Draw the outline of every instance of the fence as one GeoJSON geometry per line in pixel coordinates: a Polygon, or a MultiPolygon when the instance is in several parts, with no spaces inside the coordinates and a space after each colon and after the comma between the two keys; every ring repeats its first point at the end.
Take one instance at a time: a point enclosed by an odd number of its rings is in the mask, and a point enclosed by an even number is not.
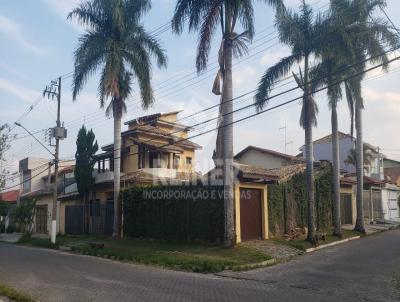
{"type": "Polygon", "coordinates": [[[113,201],[107,201],[106,203],[102,203],[98,200],[94,201],[90,201],[88,205],[85,206],[81,205],[66,206],[65,211],[65,234],[78,235],[85,233],[99,235],[112,235],[113,228],[114,210],[113,201]]]}

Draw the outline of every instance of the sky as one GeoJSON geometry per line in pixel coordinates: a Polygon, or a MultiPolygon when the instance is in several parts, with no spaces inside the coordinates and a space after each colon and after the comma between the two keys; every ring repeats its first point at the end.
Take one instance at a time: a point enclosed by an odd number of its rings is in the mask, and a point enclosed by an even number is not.
{"type": "MultiPolygon", "coordinates": [[[[49,144],[44,129],[55,126],[56,112],[56,101],[41,98],[42,91],[49,82],[61,75],[69,75],[73,69],[73,53],[84,30],[80,25],[65,17],[80,0],[1,0],[0,8],[0,124],[7,123],[11,126],[34,103],[34,107],[20,122],[31,131],[40,131],[35,136],[45,144],[49,144]]],[[[168,67],[160,70],[153,66],[152,81],[155,93],[155,105],[146,112],[141,109],[137,93],[137,84],[133,85],[134,92],[127,102],[128,108],[124,121],[140,116],[157,112],[165,112],[183,109],[179,116],[184,124],[192,125],[217,116],[217,110],[213,109],[191,118],[184,117],[219,103],[219,97],[212,94],[211,89],[216,70],[216,56],[220,41],[218,33],[214,38],[207,71],[197,76],[195,70],[197,34],[184,32],[180,37],[168,30],[156,36],[168,55],[168,67]]],[[[399,77],[400,63],[394,62],[386,75],[379,69],[367,74],[362,87],[365,101],[364,122],[364,138],[366,142],[379,147],[387,157],[400,160],[400,96],[399,77]]],[[[250,144],[291,154],[297,154],[304,141],[304,131],[299,127],[300,104],[296,102],[234,125],[234,148],[235,154],[250,144]]],[[[274,27],[272,8],[258,0],[255,8],[256,34],[247,56],[234,60],[234,97],[238,97],[255,89],[260,78],[266,69],[291,52],[280,44],[274,27]]],[[[75,102],[71,99],[71,77],[66,76],[62,83],[61,118],[68,131],[68,138],[61,142],[60,155],[62,159],[74,158],[76,136],[80,127],[84,124],[93,130],[100,145],[111,143],[113,139],[113,123],[99,107],[96,89],[98,78],[95,74],[89,81],[75,102]]],[[[49,158],[50,154],[38,143],[20,128],[16,127],[11,131],[16,137],[1,166],[11,172],[17,171],[19,160],[29,156],[49,158]]],[[[170,21],[176,0],[153,0],[153,8],[143,19],[144,26],[150,33],[157,33],[156,29],[170,21]]],[[[215,131],[192,139],[204,148],[197,153],[196,164],[197,170],[205,172],[212,167],[211,155],[214,148],[216,135],[215,131]]],[[[329,107],[325,94],[321,92],[315,97],[319,106],[318,127],[314,129],[314,139],[330,134],[331,129],[329,107]]],[[[349,114],[345,99],[339,105],[339,130],[348,134],[350,130],[349,114]]],[[[387,12],[396,25],[400,28],[400,1],[388,0],[387,12]]],[[[299,92],[291,92],[271,100],[269,106],[273,106],[299,96],[299,92]]],[[[328,6],[328,0],[307,0],[316,12],[324,12],[328,6]]],[[[234,101],[235,110],[253,103],[252,93],[234,101]]],[[[190,135],[195,135],[216,127],[215,122],[196,127],[190,135]]],[[[237,120],[256,112],[253,107],[236,112],[233,119],[237,120]]],[[[295,86],[292,79],[277,84],[276,93],[295,86]]],[[[296,9],[301,1],[295,0],[286,0],[285,4],[296,9]]],[[[299,66],[294,66],[294,72],[298,71],[299,66]]]]}

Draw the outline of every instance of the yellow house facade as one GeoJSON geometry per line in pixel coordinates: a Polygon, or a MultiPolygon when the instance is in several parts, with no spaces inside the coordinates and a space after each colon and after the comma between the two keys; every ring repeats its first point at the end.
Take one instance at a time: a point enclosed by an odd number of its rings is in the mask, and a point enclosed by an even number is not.
{"type": "MultiPolygon", "coordinates": [[[[190,128],[178,122],[179,111],[165,113],[159,113],[137,118],[126,122],[127,130],[121,133],[121,190],[133,185],[144,184],[160,184],[191,181],[200,177],[195,171],[195,152],[202,147],[187,139],[190,128]]],[[[113,152],[114,144],[102,146],[102,152],[96,156],[96,163],[94,172],[95,180],[95,188],[89,204],[84,207],[81,201],[77,200],[77,196],[61,196],[60,215],[60,233],[77,234],[82,232],[83,224],[89,224],[89,228],[92,232],[109,234],[112,230],[113,208],[114,156],[113,152]],[[83,218],[87,213],[90,217],[88,222],[83,222],[83,218]],[[82,223],[76,223],[77,216],[82,223]]]]}

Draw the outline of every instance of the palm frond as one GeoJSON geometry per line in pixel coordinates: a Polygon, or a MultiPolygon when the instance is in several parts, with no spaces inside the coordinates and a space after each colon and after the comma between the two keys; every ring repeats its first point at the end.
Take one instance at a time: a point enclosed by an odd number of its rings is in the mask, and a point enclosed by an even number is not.
{"type": "Polygon", "coordinates": [[[159,41],[147,33],[141,25],[137,25],[130,28],[127,33],[127,36],[123,39],[125,43],[123,47],[128,51],[134,51],[138,47],[144,47],[150,55],[156,60],[158,67],[166,67],[167,63],[167,58],[165,54],[165,51],[160,44],[159,41]]]}
{"type": "Polygon", "coordinates": [[[239,58],[243,56],[248,54],[248,44],[251,40],[251,37],[248,31],[246,31],[238,35],[239,34],[234,33],[232,35],[232,41],[233,53],[236,58],[239,58]]]}
{"type": "Polygon", "coordinates": [[[151,68],[150,59],[145,49],[136,48],[135,52],[125,52],[124,57],[127,62],[134,72],[136,77],[138,81],[140,91],[142,108],[145,109],[149,108],[154,102],[153,91],[151,85],[151,68]]]}
{"type": "MultiPolygon", "coordinates": [[[[240,21],[244,29],[249,40],[252,40],[254,36],[255,29],[254,28],[254,10],[252,0],[242,0],[240,5],[237,6],[238,13],[237,14],[240,21]]],[[[236,28],[232,28],[233,31],[236,28]]]]}
{"type": "Polygon", "coordinates": [[[125,21],[129,24],[137,25],[140,21],[144,14],[148,12],[151,8],[151,0],[126,0],[124,3],[125,21]]]}
{"type": "Polygon", "coordinates": [[[207,66],[209,53],[211,48],[211,44],[212,38],[219,23],[220,11],[220,5],[219,1],[214,1],[213,5],[210,6],[205,18],[201,25],[198,45],[197,49],[196,64],[196,68],[198,73],[206,69],[207,66]]]}
{"type": "Polygon", "coordinates": [[[78,48],[74,51],[75,62],[75,66],[74,71],[72,89],[73,87],[73,99],[75,100],[78,94],[81,90],[86,82],[89,76],[93,75],[96,71],[99,66],[104,62],[106,52],[105,37],[101,34],[93,31],[89,31],[79,39],[79,44],[78,48]]]}
{"type": "Polygon", "coordinates": [[[104,23],[104,15],[96,4],[95,2],[89,1],[84,1],[79,6],[74,9],[68,14],[67,18],[70,19],[76,18],[81,25],[87,26],[91,29],[103,27],[104,23]]]}
{"type": "Polygon", "coordinates": [[[258,85],[257,92],[254,98],[254,101],[258,110],[260,110],[264,107],[267,102],[268,97],[276,81],[289,73],[291,68],[294,63],[300,59],[299,55],[295,54],[289,56],[282,59],[276,64],[268,69],[262,77],[258,85]]]}
{"type": "MultiPolygon", "coordinates": [[[[188,19],[189,27],[189,31],[193,31],[198,29],[203,19],[206,15],[206,13],[213,4],[214,0],[178,0],[175,9],[171,24],[173,32],[180,34],[182,33],[185,23],[188,19]]],[[[222,2],[222,0],[217,1],[222,2]]]]}

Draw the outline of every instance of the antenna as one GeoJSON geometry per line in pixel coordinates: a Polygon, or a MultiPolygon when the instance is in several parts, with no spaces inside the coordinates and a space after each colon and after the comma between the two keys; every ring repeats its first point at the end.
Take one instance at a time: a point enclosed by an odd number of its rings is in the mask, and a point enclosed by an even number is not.
{"type": "MultiPolygon", "coordinates": [[[[284,130],[284,153],[287,154],[287,147],[288,145],[292,145],[293,146],[294,141],[287,141],[287,121],[285,116],[285,122],[284,126],[279,128],[278,130],[284,130]]],[[[291,154],[293,153],[292,151],[291,154]]]]}

